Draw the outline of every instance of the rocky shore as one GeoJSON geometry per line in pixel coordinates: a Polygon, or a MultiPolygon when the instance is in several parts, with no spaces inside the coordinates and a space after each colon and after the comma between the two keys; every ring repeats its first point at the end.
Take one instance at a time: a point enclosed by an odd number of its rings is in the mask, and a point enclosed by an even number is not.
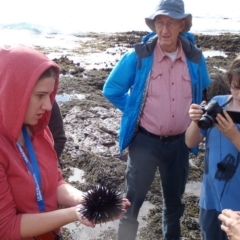
{"type": "MultiPolygon", "coordinates": [[[[71,183],[81,190],[86,191],[97,184],[110,184],[112,187],[120,189],[124,193],[124,188],[125,184],[124,175],[126,164],[127,151],[121,156],[119,156],[117,138],[119,123],[121,112],[113,107],[102,95],[101,91],[106,78],[115,64],[124,52],[133,47],[135,43],[141,40],[142,36],[146,35],[146,32],[124,32],[126,33],[103,34],[92,33],[79,35],[79,46],[67,55],[61,55],[61,49],[50,49],[38,48],[47,55],[53,51],[58,53],[62,56],[54,59],[61,67],[61,74],[60,85],[58,93],[60,106],[64,120],[66,133],[68,140],[63,154],[60,160],[60,164],[66,181],[73,173],[74,169],[78,168],[84,171],[83,182],[75,181],[71,183]],[[77,61],[71,60],[71,55],[79,60],[77,61]]],[[[232,60],[240,51],[240,35],[225,34],[216,36],[204,35],[195,35],[196,45],[204,51],[224,51],[226,56],[218,55],[206,58],[209,72],[219,72],[223,69],[227,69],[229,64],[232,60]]],[[[139,229],[138,238],[142,240],[152,240],[161,239],[161,212],[162,204],[161,191],[159,185],[159,177],[157,174],[146,199],[155,206],[144,218],[146,222],[145,226],[139,229]]],[[[193,192],[185,192],[184,197],[186,209],[181,221],[182,235],[183,239],[200,239],[198,220],[198,202],[199,196],[193,192]]],[[[204,148],[201,146],[198,156],[190,155],[190,171],[188,182],[201,182],[203,167],[203,162],[204,148]]],[[[110,228],[101,233],[97,238],[88,238],[94,240],[105,240],[116,239],[116,229],[110,228]]],[[[79,238],[73,238],[68,228],[63,228],[63,233],[64,239],[81,239],[79,238]]]]}

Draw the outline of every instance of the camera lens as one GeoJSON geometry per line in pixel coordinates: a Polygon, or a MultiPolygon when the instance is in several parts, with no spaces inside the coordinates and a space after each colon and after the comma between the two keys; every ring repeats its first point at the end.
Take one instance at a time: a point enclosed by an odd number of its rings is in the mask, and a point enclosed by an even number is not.
{"type": "Polygon", "coordinates": [[[206,130],[207,129],[213,126],[214,121],[211,116],[207,115],[204,115],[199,119],[198,124],[199,128],[206,130]]]}

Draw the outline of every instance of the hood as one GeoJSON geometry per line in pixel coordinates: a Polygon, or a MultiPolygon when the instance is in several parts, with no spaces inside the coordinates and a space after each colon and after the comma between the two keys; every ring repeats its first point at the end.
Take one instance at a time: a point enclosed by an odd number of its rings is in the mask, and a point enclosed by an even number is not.
{"type": "MultiPolygon", "coordinates": [[[[35,85],[42,73],[50,67],[55,67],[57,74],[57,78],[55,82],[55,86],[54,91],[51,95],[51,101],[53,104],[59,83],[59,69],[58,65],[43,54],[31,48],[23,46],[17,46],[12,48],[0,48],[0,94],[1,98],[0,103],[0,133],[12,140],[16,141],[20,133],[26,111],[27,111],[29,100],[35,85]]],[[[48,124],[51,112],[46,111],[36,125],[31,126],[31,130],[34,135],[43,130],[48,124]]]]}

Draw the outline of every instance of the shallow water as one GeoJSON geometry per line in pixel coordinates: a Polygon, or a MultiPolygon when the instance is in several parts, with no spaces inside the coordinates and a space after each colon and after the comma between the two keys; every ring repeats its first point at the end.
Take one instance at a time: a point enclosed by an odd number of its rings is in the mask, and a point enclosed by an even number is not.
{"type": "Polygon", "coordinates": [[[83,179],[84,171],[80,169],[76,168],[71,168],[72,172],[73,170],[73,175],[70,176],[68,180],[69,182],[78,181],[81,183],[84,183],[85,181],[85,179],[83,179]]]}
{"type": "Polygon", "coordinates": [[[201,188],[202,184],[201,182],[191,182],[186,184],[185,193],[192,194],[199,197],[200,195],[201,188]]]}
{"type": "Polygon", "coordinates": [[[203,51],[203,54],[205,58],[209,57],[220,56],[224,57],[228,57],[228,56],[224,51],[212,50],[205,50],[207,51],[203,51]]]}
{"type": "Polygon", "coordinates": [[[65,102],[69,101],[73,99],[81,99],[79,100],[85,99],[86,95],[84,94],[69,94],[63,93],[65,94],[59,94],[56,96],[56,100],[59,102],[65,102]]]}

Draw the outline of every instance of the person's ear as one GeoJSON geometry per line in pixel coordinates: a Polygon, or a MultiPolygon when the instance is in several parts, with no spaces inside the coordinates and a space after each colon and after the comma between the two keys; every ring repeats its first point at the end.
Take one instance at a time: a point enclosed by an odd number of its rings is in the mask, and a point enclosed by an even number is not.
{"type": "Polygon", "coordinates": [[[178,32],[182,32],[182,31],[184,28],[186,24],[186,19],[182,19],[179,24],[179,27],[180,31],[178,32]]]}

